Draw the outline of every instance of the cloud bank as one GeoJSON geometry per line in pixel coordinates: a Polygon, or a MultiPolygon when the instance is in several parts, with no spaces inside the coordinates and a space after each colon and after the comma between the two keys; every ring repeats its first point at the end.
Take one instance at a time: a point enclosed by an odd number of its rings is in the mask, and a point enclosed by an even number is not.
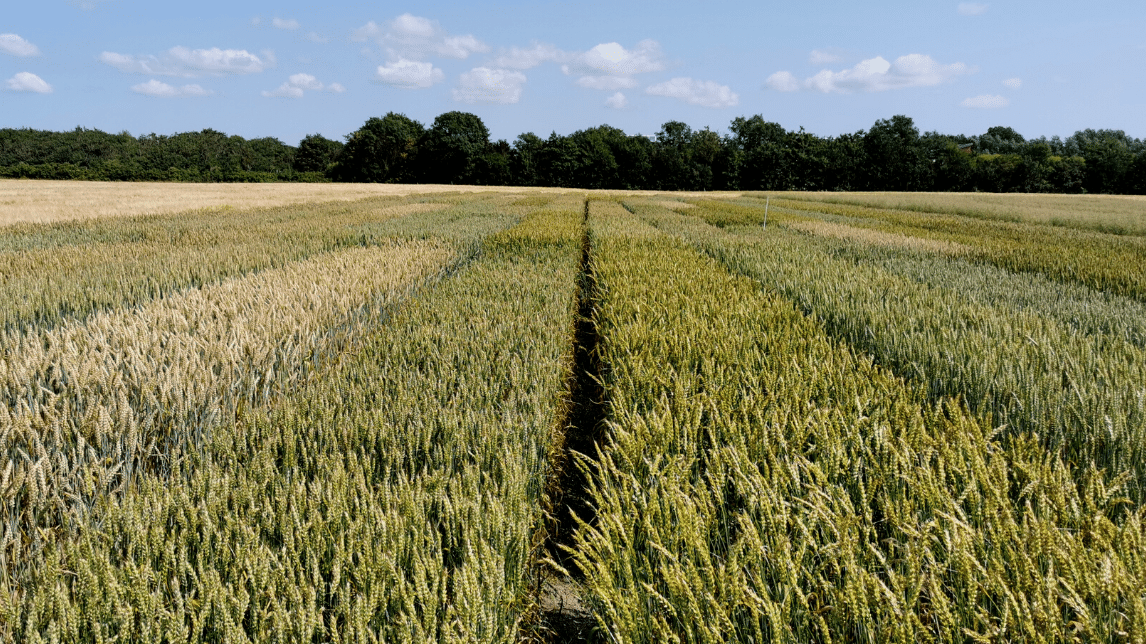
{"type": "Polygon", "coordinates": [[[152,75],[194,77],[205,75],[238,75],[260,73],[274,64],[273,53],[265,52],[262,58],[245,50],[211,48],[211,49],[191,49],[177,45],[161,55],[134,56],[105,51],[99,56],[100,61],[124,72],[152,75]]]}
{"type": "Polygon", "coordinates": [[[212,95],[214,93],[206,89],[197,84],[190,84],[177,87],[152,79],[146,83],[142,83],[131,87],[132,91],[148,96],[159,98],[170,98],[203,97],[212,95]]]}
{"type": "Polygon", "coordinates": [[[852,68],[839,71],[824,70],[801,82],[790,72],[784,71],[774,73],[764,83],[775,91],[790,92],[806,89],[829,93],[875,92],[917,87],[935,86],[949,81],[961,75],[972,73],[972,69],[962,63],[942,64],[924,54],[908,54],[889,62],[882,57],[863,60],[852,68]]]}
{"type": "Polygon", "coordinates": [[[599,44],[585,52],[569,55],[562,67],[563,74],[579,76],[576,84],[590,89],[611,90],[635,87],[637,83],[635,75],[659,71],[665,68],[664,56],[659,43],[653,40],[643,40],[632,49],[627,49],[615,42],[599,44]]]}
{"type": "Polygon", "coordinates": [[[303,98],[305,91],[327,91],[337,93],[345,92],[345,88],[341,84],[335,83],[325,85],[312,75],[304,73],[299,73],[290,76],[287,81],[274,90],[261,92],[264,97],[303,98]]]}
{"type": "Polygon", "coordinates": [[[433,66],[431,62],[421,62],[399,59],[398,61],[377,67],[375,79],[380,82],[396,87],[409,89],[422,88],[427,88],[436,83],[440,82],[445,78],[442,70],[433,66]]]}
{"type": "Polygon", "coordinates": [[[432,57],[463,59],[474,53],[482,53],[490,50],[487,45],[471,35],[456,36],[447,33],[438,22],[406,13],[380,25],[372,21],[352,33],[352,40],[357,42],[374,41],[385,49],[392,59],[422,60],[432,57]]]}
{"type": "Polygon", "coordinates": [[[718,84],[712,81],[699,81],[685,77],[680,77],[646,88],[646,94],[673,98],[695,105],[712,108],[723,108],[735,106],[739,101],[739,97],[727,86],[718,84]]]}
{"type": "Polygon", "coordinates": [[[455,101],[472,103],[514,104],[519,102],[526,76],[519,71],[482,67],[478,67],[460,75],[458,86],[452,92],[455,101]]]}

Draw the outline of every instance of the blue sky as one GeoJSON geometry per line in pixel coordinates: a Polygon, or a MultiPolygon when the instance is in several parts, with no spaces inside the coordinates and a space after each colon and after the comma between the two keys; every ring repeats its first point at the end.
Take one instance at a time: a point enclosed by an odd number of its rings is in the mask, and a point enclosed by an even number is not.
{"type": "Polygon", "coordinates": [[[0,15],[0,126],[63,130],[80,126],[118,132],[167,134],[211,128],[246,137],[273,136],[293,145],[310,132],[340,139],[371,117],[395,110],[428,124],[440,113],[458,109],[480,115],[495,137],[511,140],[527,130],[543,136],[604,124],[651,135],[668,119],[725,132],[733,117],[759,114],[786,127],[830,136],[868,128],[877,119],[905,113],[923,130],[977,135],[993,125],[1009,125],[1028,137],[1066,135],[1086,127],[1119,129],[1146,138],[1146,2],[918,1],[777,3],[711,0],[706,3],[627,1],[455,3],[434,0],[415,3],[228,2],[160,3],[125,0],[43,0],[8,4],[0,15]]]}

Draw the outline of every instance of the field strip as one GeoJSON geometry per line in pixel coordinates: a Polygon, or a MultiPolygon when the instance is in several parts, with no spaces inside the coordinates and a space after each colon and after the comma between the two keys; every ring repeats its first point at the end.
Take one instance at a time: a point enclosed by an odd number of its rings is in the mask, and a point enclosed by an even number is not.
{"type": "MultiPolygon", "coordinates": [[[[358,200],[371,197],[388,197],[461,192],[498,193],[523,192],[521,188],[503,188],[355,183],[351,184],[236,184],[146,183],[55,181],[0,179],[0,226],[23,222],[41,223],[145,215],[167,214],[200,210],[241,210],[302,204],[358,200]]],[[[554,189],[536,189],[545,192],[560,192],[554,189]]]]}
{"type": "Polygon", "coordinates": [[[870,208],[951,215],[1015,222],[1023,222],[1075,228],[1125,235],[1146,235],[1146,197],[1138,195],[1093,195],[961,193],[886,193],[768,193],[774,197],[818,203],[864,206],[870,208]]]}
{"type": "Polygon", "coordinates": [[[149,218],[143,221],[127,219],[53,227],[26,227],[0,238],[0,329],[26,330],[32,327],[46,328],[68,319],[81,319],[96,311],[139,304],[195,286],[204,286],[229,278],[277,267],[330,250],[363,244],[362,236],[351,227],[376,228],[386,221],[451,208],[449,204],[421,203],[377,203],[263,211],[238,215],[221,222],[213,216],[149,218]]]}
{"type": "Polygon", "coordinates": [[[1124,492],[1138,504],[1146,495],[1146,351],[1132,343],[1111,336],[1079,334],[1063,322],[1028,311],[979,303],[959,293],[889,272],[876,263],[839,255],[813,238],[778,227],[765,230],[741,227],[723,230],[674,213],[649,211],[648,215],[734,271],[756,280],[763,288],[781,294],[823,322],[828,332],[874,357],[877,362],[926,388],[934,400],[957,396],[997,426],[1038,435],[1042,447],[1072,464],[1070,475],[1085,481],[1094,467],[1104,468],[1111,476],[1125,476],[1124,492]]]}
{"type": "Polygon", "coordinates": [[[937,253],[948,255],[965,255],[973,251],[971,247],[955,242],[917,237],[823,221],[795,221],[783,223],[784,226],[811,234],[861,242],[869,245],[937,253]]]}
{"type": "MultiPolygon", "coordinates": [[[[580,195],[586,191],[559,188],[402,184],[346,183],[281,183],[267,184],[100,182],[0,179],[0,227],[23,222],[39,223],[176,213],[203,210],[227,211],[301,204],[359,200],[372,197],[398,197],[455,193],[469,193],[474,196],[486,194],[538,194],[558,196],[569,193],[580,195]]],[[[736,197],[741,193],[668,193],[674,196],[736,197]]],[[[607,190],[598,193],[620,195],[659,194],[655,191],[607,190]]]]}
{"type": "MultiPolygon", "coordinates": [[[[998,266],[1015,272],[1036,273],[1060,282],[1082,284],[1094,289],[1146,301],[1146,273],[1138,268],[1146,263],[1146,237],[1118,235],[1088,230],[975,218],[956,215],[923,213],[900,210],[882,210],[861,206],[794,200],[778,199],[771,203],[773,219],[781,223],[799,220],[819,219],[886,232],[961,244],[975,249],[969,259],[998,266]]],[[[730,201],[689,200],[700,208],[690,212],[717,226],[761,224],[769,203],[748,197],[730,201]]]]}
{"type": "Polygon", "coordinates": [[[592,483],[596,521],[578,532],[578,558],[600,624],[615,642],[848,641],[853,634],[874,641],[1065,640],[1074,635],[1093,641],[1129,641],[1146,636],[1144,510],[1124,499],[1119,476],[1090,467],[1083,483],[1073,480],[1063,455],[1045,451],[1034,433],[1014,432],[1008,441],[954,400],[930,401],[923,390],[893,375],[827,334],[821,321],[801,315],[793,304],[648,224],[707,227],[704,222],[672,213],[633,216],[615,204],[594,202],[590,218],[594,240],[594,273],[600,298],[596,316],[610,437],[592,483]]]}
{"type": "Polygon", "coordinates": [[[56,557],[24,570],[20,583],[0,588],[0,613],[18,618],[0,622],[0,636],[18,640],[51,629],[124,641],[261,641],[512,642],[529,599],[529,570],[552,437],[563,400],[579,257],[580,201],[537,208],[517,226],[486,239],[475,258],[398,309],[390,322],[359,338],[331,368],[266,406],[252,406],[210,438],[179,486],[150,474],[83,527],[80,538],[63,541],[56,557]]]}
{"type": "MultiPolygon", "coordinates": [[[[1092,289],[1082,284],[1057,282],[1037,273],[1016,273],[989,263],[974,262],[963,257],[941,257],[912,248],[895,248],[866,242],[866,235],[858,238],[838,238],[826,236],[814,246],[838,258],[846,258],[859,264],[877,267],[890,273],[952,294],[952,298],[1015,313],[1025,312],[1055,321],[1070,331],[1090,335],[1108,335],[1108,340],[1099,340],[1100,344],[1125,342],[1146,349],[1146,304],[1138,300],[1092,289]]],[[[784,223],[785,228],[799,228],[796,224],[784,223]]]]}
{"type": "Polygon", "coordinates": [[[26,549],[40,547],[44,531],[74,524],[104,494],[121,491],[141,471],[175,471],[186,454],[202,445],[220,423],[227,423],[238,403],[256,404],[274,392],[296,386],[311,367],[328,359],[339,338],[372,329],[380,309],[398,301],[416,285],[442,271],[458,256],[452,247],[435,242],[407,242],[402,244],[340,251],[151,302],[136,309],[104,311],[81,323],[67,323],[44,333],[7,334],[0,347],[0,426],[5,464],[0,499],[3,503],[3,564],[18,567],[26,549]]]}

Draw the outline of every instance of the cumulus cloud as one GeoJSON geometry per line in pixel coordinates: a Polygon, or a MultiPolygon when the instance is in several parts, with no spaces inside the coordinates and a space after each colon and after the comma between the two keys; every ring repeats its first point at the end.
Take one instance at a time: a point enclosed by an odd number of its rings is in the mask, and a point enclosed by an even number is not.
{"type": "Polygon", "coordinates": [[[1019,89],[1022,85],[1022,79],[1017,77],[1004,80],[1002,84],[1007,87],[1011,89],[1019,89]]]}
{"type": "Polygon", "coordinates": [[[776,91],[795,91],[800,88],[817,90],[826,93],[834,92],[847,93],[858,91],[872,92],[906,88],[934,86],[951,80],[960,75],[971,73],[972,69],[962,63],[940,64],[929,56],[920,54],[910,54],[889,62],[881,57],[865,60],[851,68],[836,72],[826,69],[799,83],[791,73],[784,71],[775,73],[767,79],[766,84],[776,91]]]}
{"type": "Polygon", "coordinates": [[[801,87],[800,83],[792,73],[785,71],[781,71],[773,74],[766,79],[765,84],[769,87],[777,91],[788,92],[798,91],[801,87]]]}
{"type": "Polygon", "coordinates": [[[142,83],[131,87],[132,91],[149,96],[160,98],[202,97],[211,95],[213,92],[206,90],[198,84],[190,84],[177,87],[152,79],[146,83],[142,83]]]}
{"type": "Polygon", "coordinates": [[[359,42],[370,40],[385,48],[391,59],[405,58],[412,60],[420,60],[434,56],[458,59],[464,59],[474,53],[481,53],[489,50],[488,46],[471,35],[456,36],[448,34],[438,22],[406,13],[380,25],[372,21],[352,33],[352,40],[359,42]]]}
{"type": "Polygon", "coordinates": [[[306,35],[306,39],[314,43],[323,44],[328,42],[328,39],[320,34],[312,31],[306,35]]]}
{"type": "Polygon", "coordinates": [[[302,98],[305,91],[320,91],[324,90],[336,93],[344,92],[345,88],[341,84],[335,83],[326,86],[312,75],[304,73],[290,75],[287,81],[272,91],[263,91],[262,96],[267,97],[302,98]]]}
{"type": "Polygon", "coordinates": [[[527,48],[514,47],[503,51],[492,61],[494,67],[509,69],[529,69],[537,66],[545,62],[565,62],[574,56],[551,45],[536,42],[527,48]]]}
{"type": "Polygon", "coordinates": [[[809,62],[814,65],[821,65],[839,62],[842,58],[842,57],[828,50],[817,50],[819,49],[811,51],[809,58],[809,62]]]}
{"type": "Polygon", "coordinates": [[[960,104],[963,107],[977,109],[995,109],[1007,107],[1010,101],[1005,97],[997,95],[981,95],[964,99],[960,104]]]}
{"type": "Polygon", "coordinates": [[[11,78],[7,80],[8,89],[16,91],[25,91],[39,93],[43,94],[52,93],[53,89],[50,85],[37,75],[27,72],[21,72],[16,74],[11,78]]]}
{"type": "Polygon", "coordinates": [[[731,107],[738,104],[738,95],[732,91],[728,86],[720,85],[712,81],[699,81],[685,77],[680,77],[646,88],[646,94],[675,98],[694,105],[713,108],[731,107]]]}
{"type": "Polygon", "coordinates": [[[99,56],[100,61],[124,72],[157,75],[188,77],[207,75],[245,74],[258,73],[274,65],[274,57],[272,52],[263,52],[263,58],[244,50],[211,48],[211,49],[191,49],[177,45],[159,56],[154,55],[134,56],[105,51],[99,56]]]}
{"type": "Polygon", "coordinates": [[[398,61],[379,66],[374,77],[380,82],[397,87],[410,89],[419,88],[426,88],[445,79],[442,70],[433,66],[431,62],[422,62],[399,59],[398,61]]]}
{"type": "Polygon", "coordinates": [[[627,50],[616,42],[600,44],[581,54],[577,55],[562,69],[567,73],[576,73],[583,74],[602,73],[616,75],[629,75],[659,71],[665,68],[664,57],[659,44],[653,40],[642,40],[633,50],[627,50]]]}
{"type": "Polygon", "coordinates": [[[300,26],[299,22],[294,19],[281,19],[276,17],[272,19],[272,26],[279,29],[290,30],[297,30],[300,26]]]}
{"type": "Polygon", "coordinates": [[[588,88],[606,90],[634,87],[636,83],[634,76],[638,74],[660,71],[665,68],[664,56],[658,43],[653,40],[643,40],[630,50],[615,42],[599,44],[586,52],[570,55],[566,63],[562,65],[562,71],[568,75],[579,75],[578,85],[588,88]]]}
{"type": "Polygon", "coordinates": [[[628,101],[624,94],[620,92],[617,92],[604,101],[606,106],[615,109],[622,109],[628,105],[628,101]]]}
{"type": "Polygon", "coordinates": [[[636,79],[630,76],[614,76],[605,75],[601,76],[581,76],[575,83],[584,88],[600,90],[613,90],[636,87],[637,83],[636,79]]]}
{"type": "Polygon", "coordinates": [[[519,102],[522,92],[522,87],[526,81],[526,76],[518,71],[495,68],[478,67],[459,76],[459,84],[453,91],[454,100],[467,103],[486,103],[513,104],[519,102]]]}
{"type": "Polygon", "coordinates": [[[0,52],[20,57],[26,57],[35,56],[40,54],[40,50],[33,44],[16,34],[8,33],[0,34],[0,52]]]}
{"type": "Polygon", "coordinates": [[[958,4],[957,10],[960,15],[969,16],[975,16],[984,14],[988,9],[988,5],[983,3],[971,3],[966,2],[958,4]]]}

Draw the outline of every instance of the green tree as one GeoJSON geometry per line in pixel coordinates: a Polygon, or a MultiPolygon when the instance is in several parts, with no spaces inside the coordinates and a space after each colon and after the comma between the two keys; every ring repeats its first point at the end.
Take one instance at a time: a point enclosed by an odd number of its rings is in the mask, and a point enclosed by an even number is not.
{"type": "Polygon", "coordinates": [[[330,172],[334,164],[338,159],[344,146],[341,142],[328,139],[319,134],[311,134],[306,136],[301,140],[295,153],[292,167],[297,172],[330,172]]]}
{"type": "Polygon", "coordinates": [[[930,161],[920,143],[920,135],[911,118],[898,114],[890,119],[878,120],[864,136],[864,149],[868,190],[904,191],[921,189],[925,177],[929,172],[930,161]]]}
{"type": "Polygon", "coordinates": [[[338,181],[389,183],[412,181],[420,143],[424,135],[424,125],[402,114],[390,112],[381,118],[372,117],[360,128],[347,137],[347,141],[332,172],[338,181]]]}
{"type": "Polygon", "coordinates": [[[421,164],[422,178],[430,183],[455,184],[474,183],[478,178],[475,171],[478,161],[489,150],[489,131],[479,117],[471,113],[452,111],[438,116],[431,127],[422,138],[421,151],[424,156],[421,164]]]}

